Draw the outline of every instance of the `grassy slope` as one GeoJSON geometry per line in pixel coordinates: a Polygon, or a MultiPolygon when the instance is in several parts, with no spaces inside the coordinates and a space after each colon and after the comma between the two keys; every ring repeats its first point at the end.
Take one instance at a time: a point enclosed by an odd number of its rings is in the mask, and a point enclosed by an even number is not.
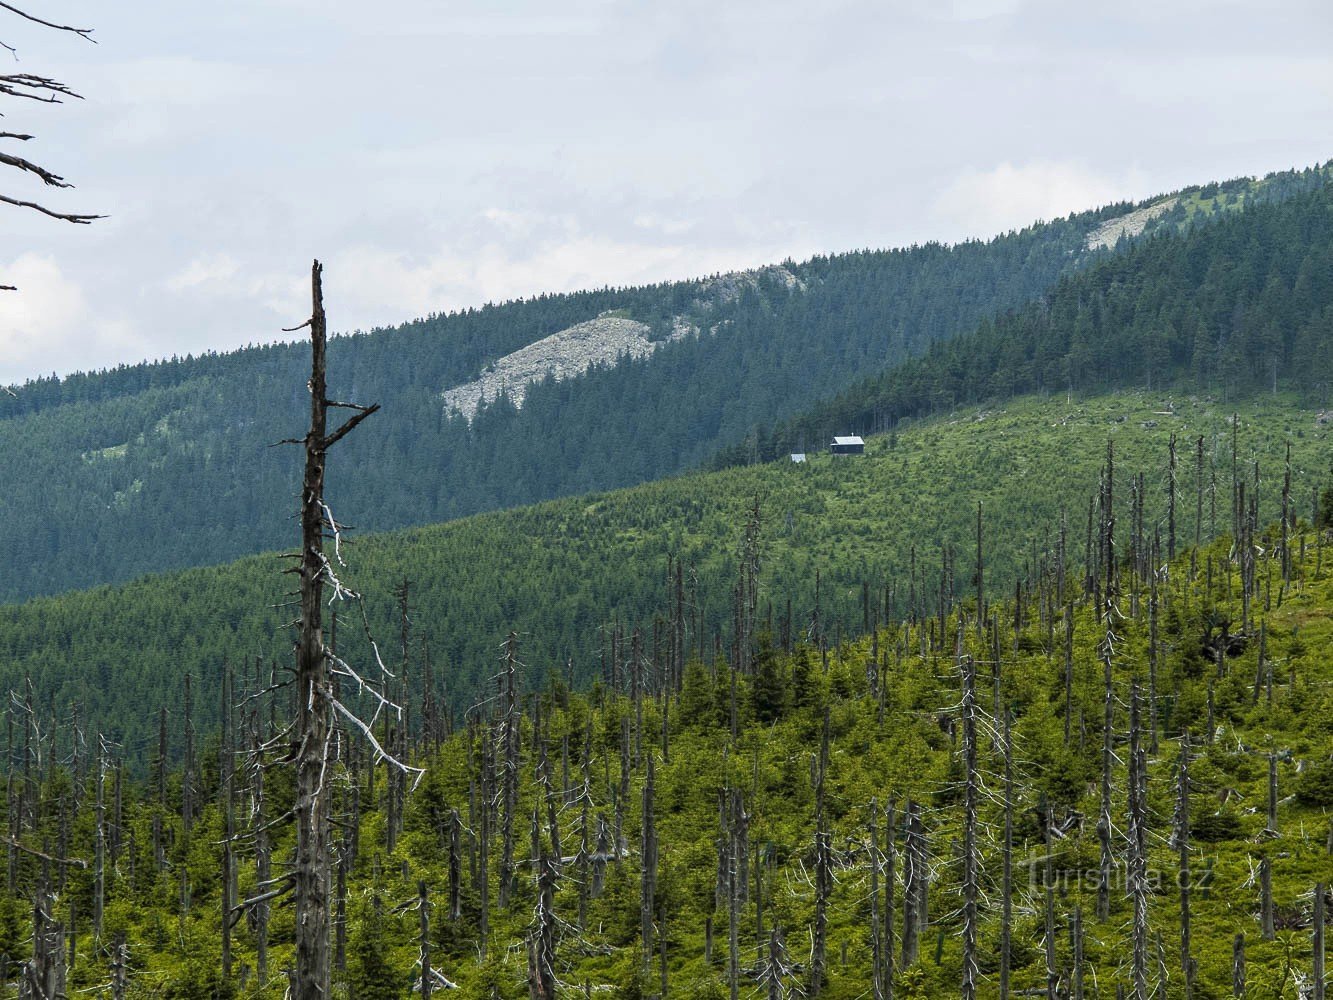
{"type": "MultiPolygon", "coordinates": [[[[664,608],[667,557],[680,557],[698,576],[698,600],[706,610],[704,646],[730,631],[730,593],[747,506],[759,495],[764,518],[760,601],[781,610],[790,597],[798,626],[809,620],[817,568],[823,575],[822,604],[829,635],[851,635],[861,627],[861,582],[877,593],[891,580],[898,612],[906,606],[911,548],[927,592],[936,592],[942,543],[958,550],[957,589],[967,594],[976,502],[985,504],[989,581],[997,592],[1009,592],[1034,548],[1054,544],[1061,507],[1069,510],[1071,560],[1082,556],[1087,506],[1109,440],[1116,442],[1120,498],[1130,497],[1130,473],[1144,469],[1148,522],[1164,524],[1164,471],[1170,432],[1179,437],[1180,542],[1193,539],[1193,438],[1201,435],[1218,483],[1218,531],[1229,527],[1230,451],[1229,409],[1195,399],[1177,399],[1175,416],[1162,416],[1163,398],[1130,393],[1092,400],[1019,401],[989,414],[958,414],[870,442],[864,459],[816,456],[804,467],[785,462],[681,477],[622,491],[565,500],[360,540],[349,550],[347,580],[365,590],[372,628],[386,640],[397,633],[391,588],[405,576],[412,578],[415,637],[427,638],[459,711],[494,668],[497,644],[512,627],[522,635],[524,659],[536,679],[571,662],[574,678],[585,681],[599,672],[600,627],[616,618],[651,630],[651,616],[664,608]]],[[[146,723],[161,705],[174,705],[184,672],[195,675],[200,725],[212,719],[221,665],[255,656],[286,659],[288,609],[276,609],[288,584],[276,559],[266,556],[0,609],[0,690],[16,687],[31,673],[39,705],[80,705],[84,719],[124,742],[132,756],[140,756],[151,741],[146,723]]],[[[1240,406],[1239,455],[1248,477],[1252,458],[1261,463],[1263,517],[1276,516],[1283,445],[1291,441],[1297,509],[1308,510],[1312,485],[1326,481],[1329,431],[1280,397],[1240,406]]],[[[357,615],[349,613],[340,637],[345,653],[366,660],[357,615]]],[[[358,474],[334,464],[332,478],[358,474]]]]}

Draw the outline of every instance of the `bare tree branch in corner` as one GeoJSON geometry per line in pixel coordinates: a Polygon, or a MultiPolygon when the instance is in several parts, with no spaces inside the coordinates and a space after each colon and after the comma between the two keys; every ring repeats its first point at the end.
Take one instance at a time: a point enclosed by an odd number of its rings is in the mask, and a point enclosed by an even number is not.
{"type": "MultiPolygon", "coordinates": [[[[49,104],[63,103],[65,99],[82,99],[80,95],[59,81],[42,76],[24,72],[0,73],[0,98],[49,104]]],[[[24,132],[0,130],[0,165],[37,178],[44,186],[54,188],[72,188],[72,184],[59,174],[25,157],[12,153],[10,143],[27,143],[35,137],[24,132]]],[[[59,211],[43,203],[0,192],[0,203],[32,210],[55,219],[75,224],[87,224],[103,216],[59,211]]],[[[28,22],[57,31],[76,35],[93,43],[90,30],[47,20],[29,13],[22,8],[0,0],[0,12],[6,12],[28,22]]],[[[18,62],[17,47],[0,38],[0,48],[6,50],[14,64],[18,62]]],[[[14,290],[14,286],[0,284],[0,290],[14,290]]],[[[0,110],[0,119],[8,114],[0,110]]]]}

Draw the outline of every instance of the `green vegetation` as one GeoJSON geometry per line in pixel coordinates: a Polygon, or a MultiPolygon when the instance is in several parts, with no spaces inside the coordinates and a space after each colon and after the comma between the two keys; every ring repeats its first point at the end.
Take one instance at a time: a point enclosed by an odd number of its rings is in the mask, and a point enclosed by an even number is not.
{"type": "MultiPolygon", "coordinates": [[[[418,320],[395,329],[337,338],[330,346],[330,389],[340,398],[382,403],[383,409],[348,445],[344,460],[374,474],[341,480],[329,497],[346,520],[369,532],[423,524],[550,498],[629,485],[696,467],[720,450],[738,445],[745,460],[758,451],[756,430],[804,411],[867,377],[1048,293],[1058,279],[1112,256],[1083,250],[1088,232],[1132,207],[1116,204],[985,241],[836,255],[785,265],[795,285],[772,269],[749,276],[550,296],[418,320]],[[495,400],[471,424],[443,412],[441,392],[475,377],[499,356],[606,311],[645,322],[660,341],[677,317],[704,332],[663,345],[650,359],[627,360],[579,379],[532,387],[520,412],[506,399],[495,400]]],[[[282,345],[32,382],[0,397],[0,449],[13,473],[0,481],[0,599],[10,600],[132,578],[142,573],[222,562],[285,544],[297,485],[289,449],[268,447],[303,427],[305,364],[300,346],[282,345]],[[84,461],[109,449],[119,450],[116,460],[84,461]]],[[[1279,174],[1265,182],[1271,199],[1284,200],[1324,181],[1324,171],[1279,174]]],[[[1237,241],[1237,276],[1217,275],[1224,291],[1263,264],[1265,250],[1237,241]]],[[[1127,364],[1117,384],[1144,384],[1151,368],[1127,364]]],[[[981,388],[981,396],[1022,392],[1017,380],[981,388]]],[[[1065,377],[1041,383],[1064,390],[1065,377]]],[[[1225,325],[1209,335],[1229,337],[1225,325]]]]}
{"type": "MultiPolygon", "coordinates": [[[[1165,472],[1172,433],[1178,448],[1178,547],[1195,539],[1196,441],[1204,440],[1204,540],[1230,528],[1232,410],[1200,398],[1128,394],[1082,400],[1015,401],[1001,410],[964,411],[870,440],[866,457],[838,458],[814,453],[803,467],[785,461],[675,479],[385,535],[355,538],[344,546],[348,581],[363,591],[373,633],[392,636],[398,616],[391,589],[410,577],[418,640],[427,643],[456,713],[473,703],[494,671],[499,644],[511,628],[520,632],[534,684],[553,670],[581,687],[601,676],[611,626],[618,620],[626,637],[637,626],[651,643],[654,617],[667,606],[669,560],[683,564],[686,598],[695,611],[690,648],[705,655],[733,630],[732,588],[747,510],[758,496],[761,514],[760,604],[777,629],[790,604],[793,630],[806,630],[814,607],[816,571],[821,575],[821,613],[831,640],[863,631],[866,600],[897,615],[935,600],[943,552],[953,553],[957,593],[967,593],[975,504],[982,501],[990,528],[988,587],[999,595],[1034,573],[1035,552],[1052,546],[1065,512],[1072,555],[1082,552],[1089,503],[1106,440],[1114,441],[1124,472],[1144,472],[1145,522],[1166,528],[1165,472]]],[[[77,706],[85,722],[125,745],[131,760],[147,760],[157,710],[177,704],[184,675],[193,674],[200,723],[215,721],[222,665],[289,660],[287,578],[279,559],[264,555],[219,568],[189,571],[0,608],[0,690],[23,688],[27,676],[41,707],[77,706]]],[[[1237,408],[1239,474],[1249,482],[1258,466],[1262,517],[1278,516],[1284,446],[1292,444],[1294,502],[1310,517],[1315,487],[1328,483],[1330,430],[1288,399],[1260,398],[1237,408]]],[[[373,662],[356,609],[341,613],[340,647],[360,664],[373,662]]],[[[335,456],[331,482],[358,475],[335,456]]],[[[172,731],[180,733],[181,717],[172,712],[172,731]]]]}
{"type": "MultiPolygon", "coordinates": [[[[824,998],[862,997],[872,977],[872,905],[891,932],[896,997],[956,997],[963,963],[960,846],[964,831],[960,664],[972,656],[980,668],[978,854],[981,870],[977,955],[981,996],[999,995],[1004,791],[1002,717],[1013,718],[1011,992],[1045,988],[1047,933],[1053,934],[1051,972],[1065,988],[1077,972],[1104,994],[1130,986],[1135,945],[1126,881],[1129,737],[1140,740],[1147,760],[1147,982],[1159,995],[1183,998],[1176,779],[1182,733],[1191,733],[1189,851],[1194,996],[1230,996],[1234,936],[1245,934],[1247,995],[1294,998],[1311,971],[1312,886],[1329,876],[1333,687],[1333,552],[1314,534],[1291,534],[1288,571],[1277,527],[1255,537],[1254,591],[1242,599],[1243,559],[1226,539],[1155,574],[1146,559],[1117,558],[1113,622],[1112,889],[1108,916],[1097,917],[1099,775],[1106,620],[1080,582],[1109,572],[1072,558],[1063,579],[1073,627],[1067,690],[1059,573],[1028,581],[1014,602],[992,604],[980,635],[965,594],[946,615],[901,618],[846,646],[777,648],[761,623],[743,675],[709,654],[674,677],[667,658],[646,656],[639,682],[577,695],[556,679],[522,688],[516,804],[504,806],[500,700],[482,706],[449,736],[416,701],[398,744],[428,769],[399,814],[386,764],[372,769],[350,739],[335,771],[342,922],[337,997],[407,997],[419,952],[421,884],[428,894],[431,963],[467,997],[523,997],[530,945],[541,929],[533,859],[556,859],[554,975],[575,994],[586,985],[621,998],[659,992],[663,935],[671,995],[725,996],[730,891],[716,882],[736,843],[740,990],[753,993],[777,927],[785,940],[789,987],[809,988],[816,909],[816,799],[830,839],[824,998]],[[902,962],[908,803],[918,804],[926,843],[930,922],[913,961],[902,962]],[[658,850],[648,956],[641,947],[643,802],[651,805],[658,850]],[[1218,661],[1204,655],[1205,639],[1223,619],[1239,642],[1218,661]],[[1262,930],[1259,864],[1271,861],[1273,931],[1262,930]],[[740,801],[746,818],[733,837],[720,827],[719,801],[740,801]],[[507,821],[514,831],[512,882],[505,902],[504,834],[507,821]],[[882,858],[891,838],[896,852],[892,894],[885,897],[882,858]],[[829,742],[822,796],[812,786],[824,731],[829,742]],[[1070,920],[1080,906],[1082,967],[1077,968],[1070,920]],[[1134,736],[1131,684],[1142,701],[1134,736]],[[1047,864],[1046,828],[1060,829],[1047,864]],[[1269,762],[1277,774],[1270,822],[1269,762]],[[881,893],[871,904],[872,868],[881,893]]],[[[108,983],[113,945],[129,949],[129,996],[282,996],[290,954],[291,914],[276,901],[236,919],[229,938],[231,976],[222,971],[223,778],[235,788],[234,822],[245,831],[255,798],[253,753],[223,754],[212,736],[191,771],[141,785],[98,763],[91,742],[73,743],[67,719],[35,741],[15,708],[9,826],[23,846],[58,845],[59,863],[10,848],[10,889],[0,902],[1,947],[10,962],[26,960],[30,892],[41,883],[51,888],[50,916],[70,930],[71,992],[108,983]],[[107,874],[96,877],[100,830],[107,874]]],[[[270,732],[267,700],[249,701],[242,671],[233,740],[243,748],[270,732]]],[[[286,809],[290,786],[280,746],[268,751],[260,821],[286,809]]],[[[239,898],[256,897],[256,840],[243,838],[234,849],[239,898]]],[[[270,830],[275,871],[290,848],[287,825],[270,830]]],[[[1120,506],[1117,555],[1131,548],[1129,507],[1120,506]]]]}
{"type": "Polygon", "coordinates": [[[793,451],[801,441],[824,441],[830,434],[891,429],[904,418],[1031,393],[1106,391],[1124,387],[1168,387],[1216,394],[1225,401],[1287,386],[1325,407],[1333,380],[1333,286],[1333,192],[1324,186],[1278,203],[1263,203],[1178,234],[1170,229],[1061,282],[1039,301],[980,325],[974,333],[933,344],[925,354],[867,379],[809,411],[722,453],[715,464],[732,464],[793,451]]]}

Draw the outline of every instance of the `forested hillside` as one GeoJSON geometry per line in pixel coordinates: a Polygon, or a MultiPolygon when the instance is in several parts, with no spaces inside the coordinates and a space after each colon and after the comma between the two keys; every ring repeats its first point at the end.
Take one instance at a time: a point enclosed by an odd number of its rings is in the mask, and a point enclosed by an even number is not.
{"type": "MultiPolygon", "coordinates": [[[[505,643],[490,697],[450,723],[437,691],[411,696],[404,720],[375,729],[421,776],[373,763],[359,734],[343,732],[335,744],[332,876],[334,996],[368,1000],[440,992],[482,1000],[539,996],[992,997],[1306,997],[1320,975],[1333,849],[1333,666],[1333,550],[1294,511],[1263,528],[1241,482],[1218,500],[1239,536],[1167,560],[1163,531],[1140,532],[1126,468],[1110,454],[1094,504],[1094,530],[1002,601],[977,603],[967,585],[937,608],[871,615],[874,634],[845,645],[771,629],[763,610],[742,601],[737,618],[748,640],[720,654],[626,657],[588,694],[516,667],[534,656],[522,638],[505,643]]],[[[292,959],[292,910],[284,903],[293,790],[281,726],[290,713],[289,690],[269,691],[267,673],[237,664],[223,733],[203,727],[163,741],[162,755],[187,762],[137,781],[120,764],[126,750],[64,712],[54,719],[21,695],[9,706],[7,879],[0,902],[0,983],[30,976],[80,994],[168,998],[282,997],[292,959]]],[[[984,568],[1006,531],[992,518],[957,565],[984,568]]],[[[422,617],[408,615],[401,634],[402,666],[420,672],[422,617]]]]}
{"type": "MultiPolygon", "coordinates": [[[[941,568],[947,566],[948,594],[970,594],[975,505],[982,501],[991,530],[986,586],[997,595],[1036,575],[1058,546],[1063,519],[1070,559],[1081,555],[1104,444],[1116,443],[1124,502],[1141,501],[1142,534],[1167,525],[1172,441],[1175,437],[1176,547],[1228,530],[1232,476],[1249,483],[1264,519],[1279,514],[1286,445],[1292,445],[1292,501],[1311,517],[1314,490],[1329,482],[1330,426],[1286,399],[1263,398],[1233,409],[1199,397],[1122,394],[1084,400],[1014,401],[1003,408],[964,411],[871,441],[866,456],[847,459],[813,454],[807,464],[778,463],[689,476],[419,529],[344,540],[342,578],[363,594],[370,630],[383,647],[398,633],[397,587],[407,579],[415,642],[428,651],[455,715],[475,702],[495,668],[498,646],[512,628],[523,637],[525,673],[533,686],[554,673],[580,689],[604,674],[615,655],[665,655],[668,619],[683,624],[685,652],[699,657],[732,646],[736,631],[733,592],[745,551],[758,555],[758,602],[776,632],[808,635],[816,609],[829,643],[863,631],[871,606],[896,615],[938,605],[941,568]],[[744,542],[758,503],[754,543],[744,542]]],[[[194,680],[196,726],[215,722],[223,665],[290,663],[287,564],[272,555],[0,608],[0,690],[27,690],[41,711],[71,711],[118,742],[139,767],[153,754],[157,711],[166,706],[170,733],[184,732],[179,692],[187,674],[194,680]]],[[[358,663],[374,663],[357,605],[343,603],[337,637],[343,655],[358,663]]],[[[366,473],[335,454],[328,473],[332,483],[366,473]]]]}
{"type": "MultiPolygon", "coordinates": [[[[980,242],[844,254],[788,265],[795,284],[773,279],[770,272],[657,286],[551,296],[423,319],[395,329],[338,338],[330,345],[331,389],[342,399],[381,403],[384,410],[347,444],[346,460],[369,474],[341,479],[331,495],[342,518],[369,531],[425,523],[547,498],[641,482],[694,466],[722,448],[750,440],[745,456],[756,453],[755,429],[793,415],[859,380],[1045,293],[1059,277],[1110,254],[1084,247],[1093,229],[1131,208],[1120,204],[980,242]],[[661,345],[655,353],[571,380],[531,387],[520,411],[502,397],[469,421],[448,414],[442,394],[521,346],[607,313],[645,323],[661,345]],[[662,344],[682,324],[699,332],[662,344]]],[[[0,600],[132,578],[145,572],[220,562],[284,544],[294,503],[296,463],[287,449],[267,447],[294,434],[306,405],[304,353],[282,345],[33,382],[0,396],[0,446],[10,473],[0,481],[0,600]]],[[[1325,167],[1194,191],[1148,229],[1173,230],[1247,204],[1278,201],[1325,182],[1325,167]]]]}
{"type": "Polygon", "coordinates": [[[1333,380],[1333,193],[1326,187],[1224,216],[1206,227],[1171,228],[1082,273],[1062,279],[1049,294],[1006,315],[982,322],[974,333],[933,344],[923,356],[879,373],[743,445],[726,450],[715,462],[722,465],[776,456],[839,433],[888,429],[904,419],[1028,393],[1070,393],[1172,385],[1229,399],[1282,387],[1296,390],[1307,402],[1327,407],[1333,380]]]}

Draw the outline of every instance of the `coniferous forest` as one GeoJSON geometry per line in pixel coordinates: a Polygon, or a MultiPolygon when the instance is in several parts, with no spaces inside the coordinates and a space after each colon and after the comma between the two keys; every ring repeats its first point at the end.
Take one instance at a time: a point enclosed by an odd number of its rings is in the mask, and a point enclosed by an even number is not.
{"type": "MultiPolygon", "coordinates": [[[[537,298],[422,319],[400,327],[331,338],[329,371],[334,398],[378,401],[384,412],[345,444],[347,461],[375,472],[330,484],[330,499],[348,523],[375,532],[642,482],[696,468],[724,450],[727,462],[773,456],[778,446],[818,451],[828,433],[884,427],[903,416],[1029,392],[1160,386],[1176,379],[1223,399],[1278,380],[1318,401],[1326,392],[1325,352],[1305,353],[1327,335],[1327,267],[1325,167],[1190,189],[1138,237],[1110,249],[1088,249],[1089,234],[1131,208],[1116,204],[983,241],[825,256],[739,276],[537,298]],[[502,395],[469,421],[444,407],[441,394],[517,348],[605,313],[635,319],[663,340],[678,322],[698,332],[663,344],[653,355],[530,387],[521,410],[502,395]],[[961,336],[960,346],[896,375],[898,363],[961,336]],[[997,357],[1000,342],[1022,342],[1033,357],[997,357]],[[914,380],[902,390],[876,387],[880,378],[914,380]],[[1117,263],[1130,244],[1147,241],[1135,257],[1117,263]],[[1016,328],[1046,322],[1046,333],[1016,328]]],[[[0,596],[12,600],[131,579],[144,573],[215,564],[288,544],[297,467],[288,449],[268,447],[293,435],[305,405],[305,353],[290,343],[31,382],[0,394],[0,447],[25,474],[0,480],[0,551],[8,556],[0,596]]]]}
{"type": "Polygon", "coordinates": [[[12,454],[33,474],[5,483],[16,548],[11,596],[63,591],[0,607],[0,685],[6,688],[6,875],[0,899],[0,994],[27,997],[594,997],[1045,997],[1052,1000],[1322,996],[1333,848],[1333,487],[1328,414],[1333,210],[1322,169],[1188,191],[1139,236],[1098,251],[1083,242],[1109,208],[979,244],[824,258],[748,277],[535,300],[329,340],[316,261],[309,343],[30,383],[2,401],[12,454]],[[668,332],[685,315],[715,326],[642,359],[531,388],[521,409],[502,398],[469,421],[443,413],[438,390],[517,345],[617,309],[668,332]],[[864,456],[823,454],[832,433],[871,434],[864,456]],[[153,550],[161,517],[209,526],[153,550]],[[45,517],[23,520],[39,489],[52,491],[45,517]],[[125,577],[243,554],[236,563],[125,577]]]}
{"type": "MultiPolygon", "coordinates": [[[[1317,531],[1284,484],[1278,521],[1258,522],[1251,473],[1226,474],[1220,497],[1178,486],[1177,508],[1219,503],[1225,537],[1199,547],[1171,522],[1148,521],[1112,446],[1106,449],[1086,526],[1063,525],[1031,574],[1000,599],[984,583],[993,524],[974,510],[974,545],[926,573],[899,612],[881,592],[868,595],[864,636],[835,643],[819,597],[795,618],[765,599],[761,537],[752,518],[740,526],[734,630],[722,644],[698,642],[679,592],[664,589],[661,636],[610,632],[600,677],[581,691],[535,668],[517,634],[497,648],[487,688],[468,703],[453,701],[422,644],[410,580],[398,588],[399,628],[379,649],[391,673],[371,741],[350,726],[334,734],[328,762],[332,979],[340,996],[392,997],[457,987],[461,996],[651,995],[972,996],[1268,996],[1308,989],[1319,977],[1333,834],[1333,714],[1328,659],[1333,613],[1327,507],[1317,531]]],[[[196,725],[200,699],[187,680],[171,709],[186,725],[169,735],[165,709],[146,770],[70,714],[52,719],[20,687],[7,713],[8,817],[6,892],[0,910],[1,981],[20,975],[117,996],[283,996],[292,962],[293,911],[286,900],[292,850],[294,692],[263,662],[235,662],[222,675],[218,726],[196,725]]]]}

